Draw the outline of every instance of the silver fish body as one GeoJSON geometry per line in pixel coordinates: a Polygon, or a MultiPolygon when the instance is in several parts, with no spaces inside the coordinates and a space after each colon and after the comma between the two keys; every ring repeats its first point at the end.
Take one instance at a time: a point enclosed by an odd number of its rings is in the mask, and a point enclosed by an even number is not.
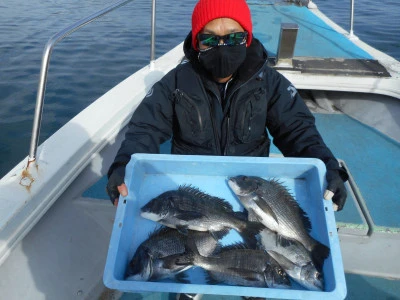
{"type": "Polygon", "coordinates": [[[182,257],[176,262],[179,264],[187,264],[201,267],[207,271],[209,278],[208,283],[223,283],[231,285],[249,286],[256,287],[290,288],[290,281],[285,272],[273,258],[264,251],[246,248],[245,244],[236,244],[229,246],[223,247],[219,253],[209,257],[204,257],[195,253],[191,253],[186,258],[182,257]]]}
{"type": "Polygon", "coordinates": [[[257,234],[262,227],[257,224],[251,224],[246,220],[237,216],[233,210],[231,204],[223,199],[206,194],[196,188],[188,186],[182,186],[178,189],[165,192],[150,201],[141,208],[141,216],[148,219],[158,222],[169,227],[178,229],[180,232],[185,233],[189,230],[204,231],[209,231],[212,233],[223,231],[227,229],[234,229],[240,233],[251,235],[257,234]]]}
{"type": "Polygon", "coordinates": [[[267,251],[280,265],[292,279],[307,289],[317,291],[322,291],[324,288],[324,283],[323,274],[319,272],[312,261],[311,253],[297,240],[288,240],[267,228],[264,228],[259,235],[259,248],[267,251]]]}
{"type": "Polygon", "coordinates": [[[255,215],[261,223],[270,229],[287,238],[296,240],[302,243],[309,252],[310,250],[314,263],[319,267],[321,267],[325,259],[329,254],[329,248],[313,238],[309,233],[311,229],[311,223],[307,215],[297,202],[284,186],[275,180],[266,180],[260,177],[252,176],[243,176],[229,177],[228,184],[232,190],[249,213],[255,215]]]}
{"type": "Polygon", "coordinates": [[[148,238],[144,242],[139,245],[128,266],[126,273],[126,278],[129,280],[139,280],[146,281],[168,277],[172,277],[176,274],[189,268],[171,264],[168,260],[169,257],[185,253],[185,237],[175,230],[165,227],[161,227],[150,233],[148,238]]]}
{"type": "MultiPolygon", "coordinates": [[[[178,265],[175,262],[178,257],[184,254],[188,251],[196,251],[206,256],[212,254],[219,245],[218,241],[209,232],[203,232],[189,231],[189,234],[185,235],[174,229],[166,227],[161,227],[152,232],[149,236],[137,249],[129,264],[126,274],[127,280],[139,280],[146,281],[174,277],[178,280],[184,282],[185,280],[184,275],[178,274],[191,267],[178,265]]],[[[219,233],[222,238],[225,232],[219,233]]]]}
{"type": "Polygon", "coordinates": [[[279,264],[293,280],[309,290],[316,291],[324,291],[324,281],[323,274],[317,270],[315,266],[312,261],[306,264],[302,265],[298,265],[291,261],[281,254],[274,251],[267,251],[279,264]]]}
{"type": "Polygon", "coordinates": [[[288,259],[294,263],[301,266],[308,264],[312,261],[311,253],[303,245],[303,244],[296,240],[290,240],[279,235],[273,231],[268,228],[264,228],[259,234],[259,246],[267,251],[273,251],[281,254],[288,259]]]}

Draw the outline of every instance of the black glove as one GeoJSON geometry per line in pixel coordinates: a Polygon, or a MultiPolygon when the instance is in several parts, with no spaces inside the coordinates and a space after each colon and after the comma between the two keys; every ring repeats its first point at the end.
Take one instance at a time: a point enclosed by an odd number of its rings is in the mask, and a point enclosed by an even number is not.
{"type": "Polygon", "coordinates": [[[115,168],[109,176],[108,181],[106,188],[107,194],[109,195],[110,199],[114,206],[115,199],[118,199],[120,194],[117,188],[120,185],[124,183],[125,171],[125,166],[120,166],[116,168],[115,168]]]}
{"type": "Polygon", "coordinates": [[[333,195],[332,200],[338,207],[338,211],[342,210],[345,204],[347,197],[347,191],[344,184],[344,181],[340,175],[338,170],[330,170],[328,169],[326,174],[327,184],[327,190],[329,190],[334,193],[334,197],[333,195]]]}

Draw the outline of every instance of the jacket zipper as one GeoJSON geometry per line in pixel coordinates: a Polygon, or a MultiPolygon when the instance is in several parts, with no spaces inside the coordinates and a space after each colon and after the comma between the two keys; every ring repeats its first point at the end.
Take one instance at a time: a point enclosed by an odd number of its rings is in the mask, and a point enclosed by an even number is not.
{"type": "Polygon", "coordinates": [[[226,156],[227,154],[227,150],[229,143],[228,145],[229,139],[229,133],[230,121],[230,117],[228,117],[227,122],[227,126],[228,130],[226,134],[227,136],[227,138],[224,151],[223,155],[226,156]]]}
{"type": "MultiPolygon", "coordinates": [[[[230,93],[230,97],[232,95],[243,86],[248,82],[251,80],[260,73],[260,69],[261,71],[267,63],[266,61],[261,68],[256,72],[255,71],[254,75],[245,82],[243,83],[230,93]]],[[[229,137],[230,118],[228,115],[227,126],[226,142],[225,145],[224,154],[226,157],[227,153],[227,149],[229,145],[230,140],[229,137]]],[[[230,109],[228,110],[232,111],[232,107],[233,103],[230,103],[230,109]]],[[[227,98],[226,100],[228,100],[227,98]]]]}
{"type": "MultiPolygon", "coordinates": [[[[222,154],[220,142],[218,138],[217,137],[215,121],[212,114],[212,111],[210,102],[208,101],[209,112],[211,121],[212,121],[212,125],[214,137],[215,144],[217,148],[217,153],[222,154]]],[[[221,102],[221,101],[217,95],[212,91],[211,91],[213,95],[217,98],[218,102],[222,103],[221,102]]],[[[206,96],[207,94],[204,90],[205,94],[206,96]]]]}

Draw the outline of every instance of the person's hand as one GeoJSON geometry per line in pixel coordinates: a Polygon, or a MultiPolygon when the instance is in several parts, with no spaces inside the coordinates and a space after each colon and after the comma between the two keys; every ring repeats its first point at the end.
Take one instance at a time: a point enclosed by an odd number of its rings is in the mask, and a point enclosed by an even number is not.
{"type": "Polygon", "coordinates": [[[119,197],[120,194],[125,197],[128,195],[128,191],[126,186],[124,182],[125,172],[125,166],[121,166],[117,168],[113,170],[113,171],[109,177],[108,182],[106,188],[107,194],[109,195],[110,199],[114,206],[117,206],[119,197]]]}
{"type": "Polygon", "coordinates": [[[342,210],[345,204],[347,197],[347,191],[345,187],[344,182],[340,175],[339,176],[339,171],[335,170],[327,170],[326,176],[327,182],[327,188],[324,194],[324,198],[327,200],[332,200],[333,202],[333,206],[335,211],[339,211],[342,210]]]}

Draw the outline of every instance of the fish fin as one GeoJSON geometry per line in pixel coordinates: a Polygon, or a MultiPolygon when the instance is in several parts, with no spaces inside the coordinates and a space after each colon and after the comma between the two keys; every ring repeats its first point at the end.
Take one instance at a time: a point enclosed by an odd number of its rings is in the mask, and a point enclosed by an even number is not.
{"type": "Polygon", "coordinates": [[[182,265],[187,266],[194,265],[195,255],[195,253],[190,251],[181,255],[176,258],[175,263],[177,265],[182,265]]]}
{"type": "Polygon", "coordinates": [[[279,245],[286,248],[286,247],[290,247],[292,245],[296,244],[297,241],[295,240],[290,239],[279,234],[277,234],[276,243],[277,247],[279,245]]]}
{"type": "Polygon", "coordinates": [[[175,215],[176,218],[182,220],[187,221],[199,219],[206,217],[208,217],[199,212],[191,211],[183,211],[176,214],[175,215]]]}
{"type": "Polygon", "coordinates": [[[181,226],[177,225],[176,228],[178,231],[179,232],[184,235],[187,236],[189,232],[187,226],[181,226]]]}
{"type": "Polygon", "coordinates": [[[149,232],[148,237],[148,239],[150,239],[156,236],[158,236],[166,234],[170,232],[171,231],[175,230],[175,229],[167,227],[168,226],[159,225],[161,226],[157,226],[154,230],[149,232]]]}
{"type": "Polygon", "coordinates": [[[258,215],[251,209],[247,211],[247,220],[251,222],[261,222],[262,220],[262,218],[258,217],[258,215]]]}
{"type": "Polygon", "coordinates": [[[257,234],[255,238],[256,240],[256,247],[255,249],[261,250],[265,250],[265,246],[263,245],[261,236],[258,233],[258,236],[257,234]]]}
{"type": "Polygon", "coordinates": [[[322,271],[323,266],[325,259],[329,256],[330,252],[330,249],[326,246],[323,244],[319,242],[317,242],[317,243],[313,248],[311,251],[311,256],[315,266],[318,271],[322,271]]]}
{"type": "Polygon", "coordinates": [[[185,272],[181,272],[174,275],[175,280],[181,283],[191,283],[189,279],[188,278],[187,274],[183,273],[185,272]]]}
{"type": "MultiPolygon", "coordinates": [[[[254,200],[254,202],[261,210],[269,215],[278,223],[278,219],[272,208],[263,200],[261,198],[257,197],[258,198],[254,200]]],[[[259,217],[260,221],[262,220],[259,217]]]]}
{"type": "Polygon", "coordinates": [[[232,205],[227,201],[224,199],[218,197],[212,196],[208,194],[203,192],[199,189],[190,185],[182,185],[180,186],[179,186],[178,190],[193,197],[199,198],[205,200],[212,200],[212,203],[215,203],[220,208],[226,211],[227,211],[231,212],[233,209],[232,205]]]}
{"type": "Polygon", "coordinates": [[[234,214],[237,218],[242,220],[244,221],[248,221],[248,211],[246,210],[244,211],[235,211],[234,214]]]}
{"type": "Polygon", "coordinates": [[[244,241],[250,248],[255,249],[257,246],[257,240],[256,236],[260,233],[260,231],[264,229],[266,227],[262,224],[257,222],[247,222],[246,226],[240,233],[244,241]]]}
{"type": "Polygon", "coordinates": [[[222,244],[221,243],[217,243],[217,244],[214,250],[211,255],[211,256],[216,255],[221,252],[222,246],[222,244]]]}
{"type": "Polygon", "coordinates": [[[283,201],[284,201],[289,205],[295,210],[297,210],[299,214],[301,217],[304,228],[309,232],[311,231],[312,227],[311,222],[306,212],[301,208],[299,204],[291,193],[290,193],[288,188],[284,186],[281,182],[276,179],[273,179],[269,181],[279,192],[283,201]]]}
{"type": "Polygon", "coordinates": [[[229,233],[230,229],[231,228],[226,228],[218,231],[214,231],[212,234],[213,236],[217,241],[221,239],[227,235],[229,233]]]}
{"type": "Polygon", "coordinates": [[[209,232],[213,238],[217,241],[220,239],[219,236],[219,231],[209,231],[209,232]]]}
{"type": "Polygon", "coordinates": [[[224,245],[221,249],[221,251],[226,251],[240,249],[249,249],[248,245],[246,243],[240,242],[236,242],[229,245],[225,246],[224,245]]]}
{"type": "Polygon", "coordinates": [[[283,255],[277,252],[272,250],[268,250],[267,253],[285,270],[289,270],[294,268],[295,266],[295,264],[293,262],[283,255]]]}
{"type": "Polygon", "coordinates": [[[210,271],[206,271],[205,273],[206,273],[205,275],[206,283],[212,285],[220,284],[221,282],[222,281],[218,280],[215,279],[210,271]]]}

